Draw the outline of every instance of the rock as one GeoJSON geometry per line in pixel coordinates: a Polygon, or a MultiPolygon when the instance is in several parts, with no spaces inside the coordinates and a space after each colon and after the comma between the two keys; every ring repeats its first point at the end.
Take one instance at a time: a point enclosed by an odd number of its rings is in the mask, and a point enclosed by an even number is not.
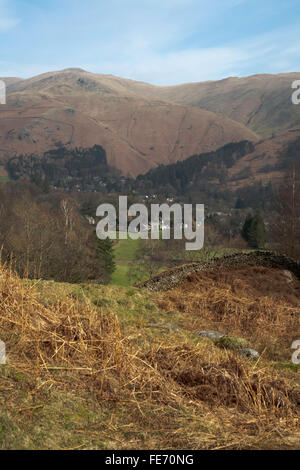
{"type": "Polygon", "coordinates": [[[240,354],[245,357],[248,357],[254,359],[258,359],[260,355],[256,350],[249,348],[245,348],[240,351],[240,354]]]}
{"type": "Polygon", "coordinates": [[[257,351],[248,347],[248,342],[243,338],[235,336],[230,336],[216,331],[210,330],[206,330],[195,333],[198,336],[205,337],[214,340],[215,345],[223,349],[228,349],[233,351],[237,351],[240,355],[254,359],[258,359],[260,355],[257,351]]]}
{"type": "Polygon", "coordinates": [[[235,336],[223,336],[215,340],[215,344],[220,347],[224,349],[227,349],[239,351],[244,349],[244,350],[248,347],[248,343],[245,339],[235,336]]]}
{"type": "Polygon", "coordinates": [[[203,331],[202,331],[195,333],[195,335],[208,338],[214,340],[222,338],[226,336],[225,334],[216,331],[210,330],[205,330],[203,331]]]}

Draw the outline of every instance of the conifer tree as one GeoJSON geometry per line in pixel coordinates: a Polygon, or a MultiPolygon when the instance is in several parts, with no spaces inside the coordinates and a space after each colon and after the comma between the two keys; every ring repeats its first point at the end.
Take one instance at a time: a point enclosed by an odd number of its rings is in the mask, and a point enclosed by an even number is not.
{"type": "Polygon", "coordinates": [[[266,240],[266,233],[264,221],[260,213],[257,211],[253,217],[251,214],[247,215],[242,231],[242,235],[243,237],[251,248],[260,249],[265,248],[266,240]]]}
{"type": "Polygon", "coordinates": [[[250,213],[248,213],[242,229],[242,233],[241,233],[243,238],[248,242],[249,242],[250,230],[251,225],[253,217],[252,216],[250,213]]]}
{"type": "Polygon", "coordinates": [[[115,258],[113,250],[113,240],[112,240],[108,238],[105,240],[99,240],[98,238],[98,251],[100,255],[100,257],[104,260],[105,264],[106,271],[111,275],[114,271],[116,266],[115,263],[115,258]]]}
{"type": "Polygon", "coordinates": [[[266,234],[265,225],[262,217],[260,213],[256,211],[256,213],[252,219],[249,231],[249,239],[248,243],[251,248],[261,249],[265,248],[266,240],[266,234]]]}

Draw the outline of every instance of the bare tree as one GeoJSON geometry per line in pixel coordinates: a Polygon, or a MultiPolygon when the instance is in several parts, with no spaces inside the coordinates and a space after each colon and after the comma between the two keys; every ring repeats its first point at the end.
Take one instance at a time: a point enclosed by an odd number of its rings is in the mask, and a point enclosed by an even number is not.
{"type": "Polygon", "coordinates": [[[98,249],[98,241],[93,229],[89,226],[76,207],[76,202],[64,194],[44,194],[33,185],[23,182],[9,184],[0,188],[0,254],[3,261],[12,262],[15,269],[21,274],[33,278],[55,279],[59,281],[78,282],[86,281],[92,279],[108,283],[110,274],[107,272],[104,258],[98,249]]]}
{"type": "Polygon", "coordinates": [[[271,223],[271,234],[277,250],[290,256],[296,258],[300,256],[300,177],[299,168],[296,162],[293,162],[291,166],[285,175],[281,183],[276,189],[274,205],[275,214],[271,223]]]}
{"type": "Polygon", "coordinates": [[[73,231],[74,225],[75,219],[74,221],[74,216],[75,210],[74,203],[70,198],[64,197],[61,201],[60,206],[62,214],[63,214],[64,222],[65,230],[64,228],[65,236],[65,244],[67,245],[70,233],[71,232],[73,231]]]}

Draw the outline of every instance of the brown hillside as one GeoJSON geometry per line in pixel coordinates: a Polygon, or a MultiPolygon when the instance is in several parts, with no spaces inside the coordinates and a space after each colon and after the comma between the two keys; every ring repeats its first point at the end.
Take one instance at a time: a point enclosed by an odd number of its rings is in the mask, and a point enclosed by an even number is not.
{"type": "Polygon", "coordinates": [[[190,106],[194,106],[221,114],[245,125],[263,137],[271,136],[275,132],[279,132],[300,125],[300,106],[292,105],[291,96],[293,91],[291,87],[293,81],[300,79],[300,72],[274,75],[265,74],[239,78],[231,77],[223,80],[192,83],[169,87],[149,87],[146,93],[177,103],[190,106]]]}
{"type": "Polygon", "coordinates": [[[297,321],[297,290],[288,289],[285,278],[269,269],[238,270],[238,279],[230,273],[199,274],[186,282],[184,289],[155,295],[109,286],[82,284],[78,286],[17,278],[11,269],[0,266],[0,321],[1,337],[6,345],[6,365],[0,366],[0,388],[1,424],[0,449],[110,450],[187,449],[193,450],[242,449],[299,449],[300,396],[298,366],[291,364],[291,340],[298,338],[297,321]],[[252,333],[259,332],[251,338],[251,346],[259,345],[260,358],[253,360],[242,355],[240,351],[198,336],[196,328],[214,321],[224,332],[245,331],[245,338],[225,337],[230,341],[248,338],[252,333]],[[158,330],[149,324],[156,318],[179,323],[180,329],[168,331],[158,330]],[[171,305],[181,310],[175,314],[164,312],[171,305]],[[267,296],[262,291],[261,284],[269,281],[267,296]],[[273,297],[275,286],[280,288],[273,297]],[[154,303],[161,303],[161,310],[154,303]]]}
{"type": "Polygon", "coordinates": [[[102,145],[107,152],[109,163],[121,169],[124,174],[138,175],[161,163],[167,164],[185,159],[193,154],[216,149],[227,143],[245,140],[257,141],[257,136],[243,125],[211,112],[164,101],[160,98],[144,96],[150,86],[111,76],[96,75],[77,69],[70,69],[60,72],[47,73],[27,80],[8,81],[8,105],[0,107],[0,157],[4,159],[15,154],[34,152],[39,153],[62,145],[90,147],[96,144],[102,145]]]}
{"type": "Polygon", "coordinates": [[[290,351],[292,340],[300,336],[300,281],[295,277],[292,282],[286,275],[285,271],[258,266],[239,266],[216,270],[211,270],[194,273],[188,276],[186,280],[176,288],[166,292],[161,292],[158,297],[158,304],[168,311],[177,310],[183,314],[182,327],[193,332],[208,330],[215,330],[227,335],[235,335],[247,339],[251,345],[261,351],[266,350],[267,355],[288,360],[291,355],[290,351]]]}
{"type": "Polygon", "coordinates": [[[179,311],[183,316],[180,327],[194,333],[205,330],[215,330],[229,336],[237,336],[248,339],[251,345],[269,355],[289,359],[291,342],[300,335],[300,262],[271,252],[256,251],[258,252],[240,253],[220,258],[214,258],[205,262],[195,262],[168,270],[136,286],[157,292],[157,301],[159,306],[169,312],[179,311]]]}
{"type": "Polygon", "coordinates": [[[236,189],[241,187],[248,186],[260,181],[264,185],[271,181],[274,183],[279,182],[283,174],[283,169],[287,169],[290,161],[295,160],[299,161],[299,157],[300,137],[300,126],[284,132],[274,137],[269,138],[257,143],[254,152],[243,157],[236,161],[235,165],[229,170],[229,188],[236,189]]]}

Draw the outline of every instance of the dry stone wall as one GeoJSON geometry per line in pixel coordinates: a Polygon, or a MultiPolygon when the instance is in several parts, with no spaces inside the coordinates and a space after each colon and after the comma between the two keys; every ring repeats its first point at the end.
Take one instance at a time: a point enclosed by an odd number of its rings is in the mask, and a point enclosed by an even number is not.
{"type": "Polygon", "coordinates": [[[172,268],[148,280],[138,284],[134,287],[150,289],[148,290],[155,291],[167,290],[175,287],[183,281],[191,274],[202,271],[242,266],[262,266],[271,268],[287,270],[293,273],[296,277],[300,279],[300,262],[287,257],[287,256],[265,251],[254,251],[256,252],[244,253],[240,253],[210,260],[205,262],[196,262],[172,268]]]}

